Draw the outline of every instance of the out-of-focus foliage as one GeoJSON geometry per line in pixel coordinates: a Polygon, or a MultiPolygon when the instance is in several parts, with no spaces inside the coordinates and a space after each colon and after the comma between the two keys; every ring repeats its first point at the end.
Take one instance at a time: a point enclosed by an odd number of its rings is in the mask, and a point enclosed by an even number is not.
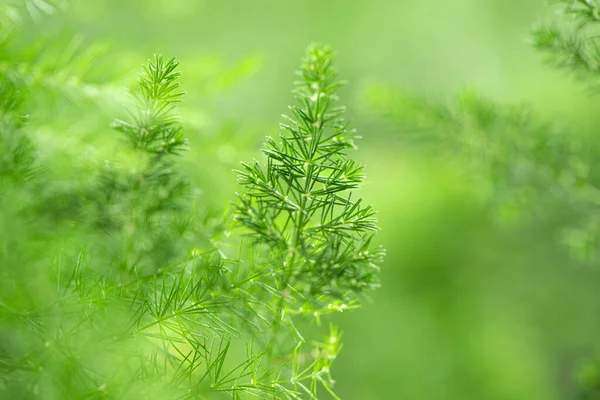
{"type": "MultiPolygon", "coordinates": [[[[546,243],[545,254],[539,261],[530,247],[522,248],[517,252],[532,252],[528,259],[532,263],[545,262],[543,278],[513,271],[508,274],[533,284],[537,282],[553,292],[562,292],[572,285],[575,291],[588,292],[595,300],[594,289],[598,284],[598,264],[600,247],[600,177],[597,166],[600,150],[595,139],[596,131],[587,132],[556,120],[545,121],[525,104],[504,105],[489,100],[472,89],[464,90],[450,99],[432,98],[382,84],[369,86],[364,96],[369,111],[381,117],[401,134],[403,144],[422,154],[442,156],[461,172],[461,179],[469,183],[470,195],[498,228],[483,228],[489,230],[512,231],[514,235],[536,235],[538,243],[546,243]],[[548,281],[559,278],[571,283],[551,288],[548,281]],[[548,253],[560,258],[561,262],[547,261],[548,253]],[[580,279],[591,279],[591,286],[584,285],[580,279]],[[581,268],[593,268],[587,273],[581,268]]],[[[538,334],[548,340],[554,335],[565,341],[556,348],[545,347],[544,363],[564,367],[565,371],[556,376],[557,384],[542,396],[543,389],[539,388],[529,393],[517,389],[521,384],[514,382],[516,393],[505,387],[496,389],[493,395],[485,392],[473,397],[498,398],[598,398],[598,383],[593,349],[598,345],[591,332],[581,335],[573,331],[589,325],[598,326],[581,307],[585,308],[575,294],[567,308],[572,311],[562,314],[554,303],[558,314],[552,326],[563,318],[572,322],[571,331],[557,330],[538,334]],[[583,355],[564,353],[573,335],[580,337],[583,355]],[[580,360],[567,367],[564,357],[580,360]]],[[[573,72],[593,89],[596,84],[596,72],[598,62],[596,25],[598,21],[598,5],[591,0],[562,1],[562,12],[572,19],[562,19],[554,25],[537,27],[533,34],[535,47],[545,52],[552,63],[573,72]]],[[[540,295],[533,290],[526,297],[529,305],[520,310],[531,319],[547,319],[537,307],[528,309],[540,295]]],[[[500,266],[495,259],[489,268],[501,268],[510,271],[511,258],[503,254],[502,259],[508,265],[500,266]]],[[[514,284],[497,282],[494,286],[509,285],[505,288],[511,291],[514,284]]],[[[531,264],[526,269],[540,271],[531,264]]],[[[527,240],[529,247],[537,241],[527,240]]],[[[496,244],[502,249],[502,241],[496,244]]]]}
{"type": "Polygon", "coordinates": [[[599,259],[599,223],[600,175],[594,162],[600,155],[600,147],[591,139],[551,122],[541,122],[525,104],[508,106],[496,104],[470,90],[464,91],[448,102],[413,95],[408,92],[379,85],[370,87],[366,97],[370,108],[383,115],[392,123],[402,129],[406,143],[418,144],[423,148],[453,157],[459,155],[458,162],[469,171],[465,178],[472,182],[473,194],[488,204],[493,216],[499,223],[519,226],[544,225],[553,231],[558,243],[564,244],[575,258],[593,263],[599,259]]]}
{"type": "Polygon", "coordinates": [[[600,20],[600,5],[594,0],[562,0],[555,2],[561,5],[560,12],[566,17],[551,25],[543,25],[533,30],[534,45],[536,49],[546,52],[551,62],[572,72],[590,84],[596,84],[595,80],[599,71],[600,55],[598,45],[598,24],[600,20]]]}

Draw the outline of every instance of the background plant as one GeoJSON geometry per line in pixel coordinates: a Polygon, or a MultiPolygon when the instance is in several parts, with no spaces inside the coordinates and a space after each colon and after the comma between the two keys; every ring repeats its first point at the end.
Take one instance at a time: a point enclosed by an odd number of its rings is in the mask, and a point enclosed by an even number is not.
{"type": "MultiPolygon", "coordinates": [[[[564,262],[576,271],[584,265],[594,268],[598,259],[597,198],[598,186],[596,164],[598,149],[594,139],[595,131],[577,131],[571,126],[541,120],[529,106],[522,104],[504,105],[493,102],[471,89],[464,90],[449,100],[414,95],[407,91],[380,84],[369,87],[364,96],[368,107],[402,132],[404,143],[418,146],[420,151],[441,153],[448,158],[457,158],[461,169],[465,172],[464,179],[472,185],[473,195],[483,202],[485,210],[497,225],[525,231],[538,236],[542,230],[548,239],[563,247],[564,251],[574,262],[564,262]]],[[[594,90],[598,58],[596,27],[599,9],[595,1],[560,1],[561,18],[552,25],[537,25],[533,31],[533,43],[535,48],[545,53],[550,63],[566,69],[594,90]]],[[[581,367],[572,366],[567,387],[561,390],[566,398],[594,398],[598,397],[596,366],[585,359],[593,360],[596,345],[590,340],[584,346],[587,356],[581,356],[580,364],[585,365],[580,373],[575,372],[581,367]]]]}

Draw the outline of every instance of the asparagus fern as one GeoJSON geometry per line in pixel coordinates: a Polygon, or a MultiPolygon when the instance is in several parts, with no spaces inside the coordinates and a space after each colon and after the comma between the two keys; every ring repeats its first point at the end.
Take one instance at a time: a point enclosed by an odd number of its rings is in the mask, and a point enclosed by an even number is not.
{"type": "Polygon", "coordinates": [[[221,224],[209,228],[193,209],[197,207],[190,194],[194,184],[178,170],[177,158],[189,148],[176,108],[181,99],[177,60],[157,56],[145,65],[127,117],[112,124],[125,140],[124,153],[133,153],[134,166],[108,162],[102,169],[92,162],[85,169],[97,169],[91,178],[70,182],[65,189],[54,189],[51,171],[36,158],[35,142],[23,134],[26,103],[18,103],[24,85],[13,72],[21,70],[8,60],[0,69],[0,149],[0,182],[12,198],[0,192],[0,217],[6,225],[26,227],[9,235],[5,228],[0,235],[0,396],[14,398],[212,398],[318,399],[323,389],[335,398],[331,368],[341,348],[341,332],[332,325],[322,342],[309,340],[299,327],[326,314],[357,308],[360,295],[377,286],[376,274],[383,250],[369,246],[376,227],[373,209],[348,193],[363,181],[362,167],[349,159],[346,151],[353,148],[354,136],[342,118],[343,109],[335,105],[337,87],[331,49],[316,46],[309,49],[295,93],[300,105],[293,107],[279,142],[269,138],[266,147],[267,164],[245,164],[238,178],[245,189],[231,215],[253,239],[240,239],[238,255],[227,256],[226,243],[216,240],[221,224]],[[19,242],[31,244],[37,240],[45,251],[25,253],[19,242]],[[35,236],[49,227],[53,226],[54,239],[35,236]],[[60,249],[42,245],[51,239],[61,243],[60,249]],[[24,265],[18,269],[3,266],[24,265]]]}
{"type": "Polygon", "coordinates": [[[569,70],[582,79],[590,79],[595,81],[600,70],[600,52],[598,38],[594,32],[600,21],[600,4],[594,0],[560,0],[561,13],[564,17],[559,21],[552,24],[540,25],[533,30],[533,44],[539,50],[547,54],[549,61],[558,66],[569,70]]]}
{"type": "Polygon", "coordinates": [[[311,47],[299,72],[300,79],[296,84],[295,95],[298,105],[289,107],[293,116],[285,116],[281,125],[282,133],[277,139],[268,137],[263,151],[267,162],[243,163],[237,180],[245,189],[237,204],[235,218],[246,228],[256,243],[267,245],[276,258],[275,264],[284,266],[275,273],[280,287],[289,287],[307,297],[349,299],[362,292],[377,286],[377,267],[383,252],[370,246],[372,234],[377,228],[374,209],[363,204],[362,199],[353,199],[350,190],[358,188],[364,179],[363,168],[348,157],[347,150],[355,148],[354,135],[343,118],[344,108],[337,106],[336,91],[341,84],[336,79],[332,51],[326,47],[311,47]]]}

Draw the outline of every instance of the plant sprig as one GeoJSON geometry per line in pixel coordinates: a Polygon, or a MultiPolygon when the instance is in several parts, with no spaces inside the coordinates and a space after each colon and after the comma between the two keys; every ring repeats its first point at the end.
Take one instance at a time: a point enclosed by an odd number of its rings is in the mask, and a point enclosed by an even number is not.
{"type": "Polygon", "coordinates": [[[311,46],[308,51],[298,75],[302,78],[296,82],[294,93],[298,104],[290,107],[291,116],[284,115],[279,139],[268,137],[263,152],[267,162],[244,163],[238,173],[238,182],[244,189],[236,206],[235,217],[256,241],[267,245],[279,257],[275,263],[284,267],[277,273],[283,287],[289,287],[309,297],[319,296],[349,299],[362,292],[377,286],[378,265],[384,255],[382,250],[371,246],[372,235],[377,229],[374,209],[359,199],[354,200],[351,190],[358,188],[364,179],[363,166],[350,159],[346,151],[356,148],[353,141],[356,137],[343,116],[345,108],[337,105],[337,90],[342,85],[333,66],[334,55],[330,48],[322,46],[311,46]]]}
{"type": "Polygon", "coordinates": [[[133,145],[159,157],[163,158],[168,155],[177,155],[184,151],[188,150],[187,141],[181,131],[180,118],[174,111],[176,104],[180,102],[184,92],[179,91],[180,86],[178,80],[180,73],[177,69],[179,63],[173,58],[165,60],[161,55],[155,55],[154,60],[147,63],[144,67],[144,71],[139,78],[139,92],[131,96],[136,106],[130,112],[131,122],[120,120],[115,121],[114,128],[125,134],[133,145]]]}
{"type": "Polygon", "coordinates": [[[550,24],[541,24],[534,28],[532,35],[534,47],[547,54],[550,63],[573,72],[580,78],[585,79],[590,78],[594,80],[593,84],[597,85],[598,74],[600,73],[600,44],[596,30],[600,21],[600,6],[596,0],[560,0],[556,2],[562,6],[561,13],[564,17],[560,21],[550,24]],[[566,16],[572,17],[568,22],[566,16]]]}

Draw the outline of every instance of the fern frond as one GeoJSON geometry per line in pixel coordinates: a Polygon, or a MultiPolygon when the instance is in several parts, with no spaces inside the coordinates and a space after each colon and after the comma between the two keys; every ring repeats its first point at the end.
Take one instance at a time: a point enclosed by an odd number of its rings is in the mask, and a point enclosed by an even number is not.
{"type": "Polygon", "coordinates": [[[166,60],[161,55],[156,55],[153,61],[148,62],[139,78],[139,92],[131,96],[135,104],[134,109],[130,112],[132,121],[128,122],[117,119],[113,125],[115,129],[125,134],[133,145],[161,158],[167,155],[176,155],[187,149],[187,141],[182,134],[178,115],[174,114],[175,105],[179,102],[184,93],[179,91],[178,79],[181,73],[176,70],[178,64],[174,58],[166,60]]]}
{"type": "Polygon", "coordinates": [[[579,32],[568,28],[561,28],[556,25],[538,27],[533,32],[534,47],[548,54],[548,61],[556,66],[570,70],[577,73],[580,77],[586,73],[597,75],[600,67],[600,53],[597,43],[579,32]]]}
{"type": "Polygon", "coordinates": [[[589,78],[596,82],[600,69],[600,44],[598,33],[600,18],[600,5],[594,0],[560,0],[562,19],[556,23],[543,25],[539,25],[533,29],[532,36],[534,47],[546,54],[549,62],[576,74],[580,78],[584,79],[589,78]]]}
{"type": "Polygon", "coordinates": [[[238,173],[238,182],[244,189],[236,206],[235,219],[244,226],[256,241],[267,245],[281,258],[276,263],[284,266],[279,275],[282,287],[290,286],[304,295],[349,298],[377,286],[377,266],[383,254],[382,250],[370,246],[372,235],[377,229],[374,208],[363,204],[362,199],[353,199],[351,190],[358,188],[364,179],[363,167],[348,157],[347,151],[355,148],[354,141],[356,137],[344,119],[344,108],[337,105],[337,89],[341,86],[333,62],[334,55],[329,47],[314,46],[309,49],[298,74],[300,78],[294,91],[297,104],[290,107],[291,116],[284,116],[279,139],[268,138],[263,151],[267,162],[244,163],[238,173]]]}

